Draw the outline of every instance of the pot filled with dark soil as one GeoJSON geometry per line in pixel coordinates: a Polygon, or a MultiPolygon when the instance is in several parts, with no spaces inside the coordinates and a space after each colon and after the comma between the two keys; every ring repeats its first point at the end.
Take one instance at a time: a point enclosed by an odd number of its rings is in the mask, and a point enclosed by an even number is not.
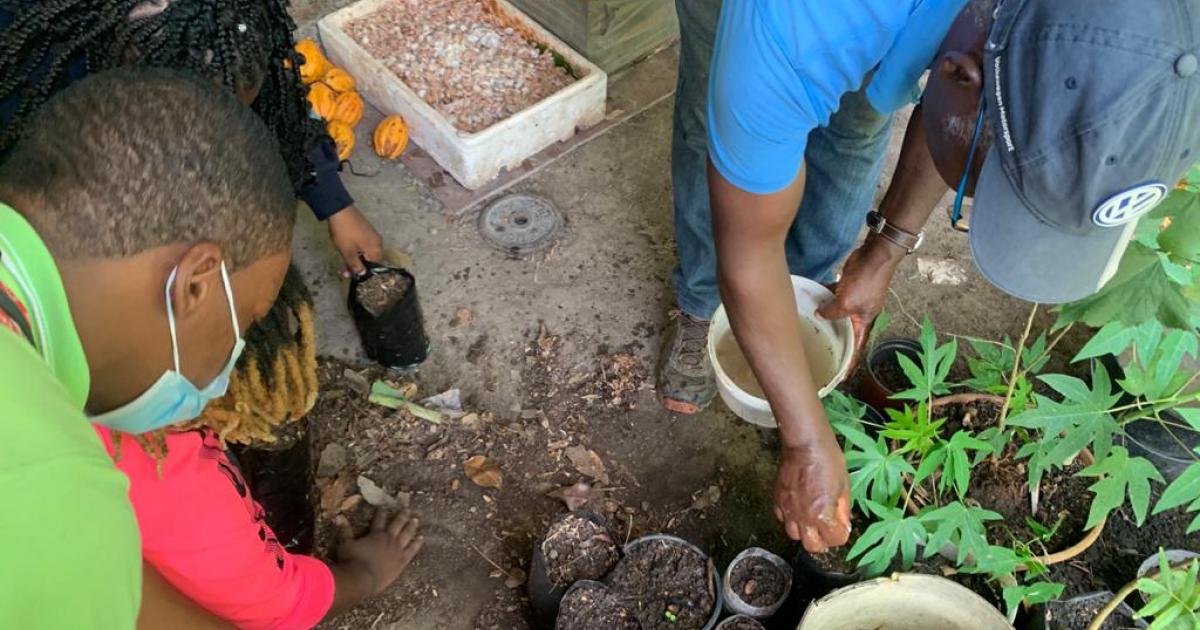
{"type": "Polygon", "coordinates": [[[640,626],[632,608],[626,598],[603,583],[585,580],[577,582],[568,590],[562,600],[555,625],[556,630],[640,630],[640,626]]]}
{"type": "Polygon", "coordinates": [[[736,615],[723,620],[716,628],[716,630],[765,630],[765,628],[760,622],[753,618],[745,615],[736,615]]]}
{"type": "Polygon", "coordinates": [[[423,318],[414,277],[404,269],[369,263],[364,273],[351,280],[348,303],[366,353],[369,358],[385,366],[402,369],[412,368],[425,361],[429,354],[430,344],[425,332],[423,318]]]}
{"type": "Polygon", "coordinates": [[[606,579],[607,584],[629,604],[642,630],[711,630],[716,626],[722,607],[721,580],[711,561],[700,549],[680,538],[664,535],[650,535],[626,544],[624,557],[606,579]]]}
{"type": "MultiPolygon", "coordinates": [[[[1046,630],[1081,630],[1087,628],[1096,616],[1115,595],[1110,591],[1102,591],[1083,595],[1066,600],[1049,602],[1045,608],[1046,630]]],[[[1124,630],[1130,628],[1146,628],[1147,624],[1134,618],[1135,612],[1126,604],[1122,603],[1102,624],[1098,630],[1124,630]]]]}
{"type": "Polygon", "coordinates": [[[560,602],[569,587],[579,580],[601,580],[619,561],[619,550],[603,520],[591,512],[577,511],[561,515],[549,527],[546,537],[534,549],[529,580],[529,594],[536,621],[543,627],[552,627],[558,614],[560,602]]]}
{"type": "Polygon", "coordinates": [[[860,380],[858,397],[872,407],[881,411],[888,409],[902,409],[903,402],[892,399],[893,395],[911,389],[911,384],[902,369],[897,357],[902,354],[917,363],[921,348],[916,339],[898,338],[883,341],[874,346],[868,355],[866,363],[866,376],[860,380]]]}
{"type": "Polygon", "coordinates": [[[777,612],[792,591],[793,570],[782,558],[764,549],[753,547],[745,550],[738,554],[725,570],[723,584],[724,606],[731,614],[748,616],[757,619],[769,618],[777,612]]]}
{"type": "Polygon", "coordinates": [[[815,592],[826,592],[858,582],[866,577],[865,571],[858,567],[857,561],[848,558],[848,553],[859,537],[870,526],[870,521],[856,509],[851,512],[852,519],[850,536],[846,544],[820,553],[811,554],[799,545],[795,564],[802,570],[801,582],[813,581],[815,592]]]}

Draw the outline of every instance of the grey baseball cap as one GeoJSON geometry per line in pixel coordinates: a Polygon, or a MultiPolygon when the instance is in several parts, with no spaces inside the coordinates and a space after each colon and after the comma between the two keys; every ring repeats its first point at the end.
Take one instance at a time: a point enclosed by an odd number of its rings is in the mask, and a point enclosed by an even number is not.
{"type": "Polygon", "coordinates": [[[978,268],[989,281],[1009,294],[1037,303],[1064,303],[1096,293],[1114,273],[1138,219],[1158,205],[1189,166],[1200,159],[1200,0],[1002,0],[985,51],[985,108],[995,137],[976,187],[969,238],[978,268]]]}

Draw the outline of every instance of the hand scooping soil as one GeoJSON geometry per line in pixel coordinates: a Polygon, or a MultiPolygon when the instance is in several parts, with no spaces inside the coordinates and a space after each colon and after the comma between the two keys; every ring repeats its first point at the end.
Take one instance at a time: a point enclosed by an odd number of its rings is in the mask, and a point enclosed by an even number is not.
{"type": "Polygon", "coordinates": [[[715,584],[711,562],[692,549],[681,544],[667,541],[655,540],[631,547],[607,580],[613,590],[630,602],[643,630],[698,630],[707,624],[712,615],[716,601],[715,584]]]}
{"type": "Polygon", "coordinates": [[[598,580],[608,573],[619,560],[619,551],[607,529],[584,514],[568,513],[552,524],[541,547],[545,560],[548,577],[557,585],[566,586],[580,580],[598,580]]]}
{"type": "Polygon", "coordinates": [[[731,573],[731,588],[743,601],[751,606],[760,608],[774,604],[786,595],[786,577],[779,568],[766,558],[758,557],[747,557],[738,562],[731,573]]]}
{"type": "Polygon", "coordinates": [[[639,630],[638,622],[621,597],[600,583],[583,583],[573,588],[562,600],[555,626],[556,630],[639,630]]]}
{"type": "Polygon", "coordinates": [[[412,279],[398,272],[382,272],[374,275],[357,285],[356,290],[356,296],[361,305],[372,315],[377,317],[386,312],[406,296],[412,285],[412,279]]]}

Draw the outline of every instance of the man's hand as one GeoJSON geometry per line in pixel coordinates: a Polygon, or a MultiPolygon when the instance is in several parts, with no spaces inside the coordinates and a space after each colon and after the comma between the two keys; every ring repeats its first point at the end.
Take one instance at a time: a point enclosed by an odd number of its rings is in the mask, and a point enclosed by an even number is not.
{"type": "Polygon", "coordinates": [[[811,445],[789,448],[785,447],[782,453],[774,492],[776,517],[782,523],[789,538],[802,541],[806,550],[811,553],[819,553],[846,543],[851,532],[849,485],[846,464],[836,440],[831,435],[826,439],[815,440],[811,445]]]}
{"type": "Polygon", "coordinates": [[[349,272],[356,275],[365,271],[361,258],[371,261],[381,261],[383,254],[383,241],[379,233],[356,207],[350,206],[332,215],[327,221],[331,239],[343,258],[349,272]]]}
{"type": "Polygon", "coordinates": [[[849,256],[844,266],[840,280],[833,288],[835,295],[834,300],[818,309],[818,315],[828,320],[847,318],[851,320],[855,337],[855,348],[851,366],[855,365],[868,338],[871,326],[882,310],[886,300],[888,288],[899,264],[906,252],[898,246],[879,238],[869,238],[867,242],[849,256]]]}
{"type": "Polygon", "coordinates": [[[398,579],[422,547],[424,540],[418,533],[419,521],[406,514],[397,515],[389,524],[385,510],[380,510],[375,513],[370,532],[356,540],[349,524],[343,517],[338,523],[340,541],[337,551],[338,561],[336,567],[352,574],[360,587],[365,587],[364,597],[379,594],[398,579]]]}

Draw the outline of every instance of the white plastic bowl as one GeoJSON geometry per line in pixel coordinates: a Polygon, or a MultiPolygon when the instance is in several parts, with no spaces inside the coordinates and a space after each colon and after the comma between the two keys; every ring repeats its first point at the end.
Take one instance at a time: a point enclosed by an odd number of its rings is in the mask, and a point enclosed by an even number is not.
{"type": "MultiPolygon", "coordinates": [[[[797,311],[801,318],[812,323],[829,342],[834,354],[834,362],[839,365],[839,369],[831,381],[819,390],[819,396],[824,397],[834,390],[848,375],[854,347],[854,332],[849,318],[833,321],[828,321],[816,315],[816,310],[822,305],[832,300],[834,295],[821,284],[799,276],[792,276],[794,295],[797,311]]],[[[775,428],[777,424],[767,400],[751,394],[738,387],[724,370],[717,358],[717,344],[730,328],[727,313],[721,304],[712,318],[708,333],[708,355],[716,374],[719,395],[734,414],[746,421],[762,427],[775,428]]]]}
{"type": "Polygon", "coordinates": [[[890,630],[1009,630],[1013,628],[999,611],[969,589],[941,577],[915,574],[896,574],[892,576],[854,584],[835,591],[811,604],[805,613],[797,630],[856,630],[882,628],[890,630]]]}

